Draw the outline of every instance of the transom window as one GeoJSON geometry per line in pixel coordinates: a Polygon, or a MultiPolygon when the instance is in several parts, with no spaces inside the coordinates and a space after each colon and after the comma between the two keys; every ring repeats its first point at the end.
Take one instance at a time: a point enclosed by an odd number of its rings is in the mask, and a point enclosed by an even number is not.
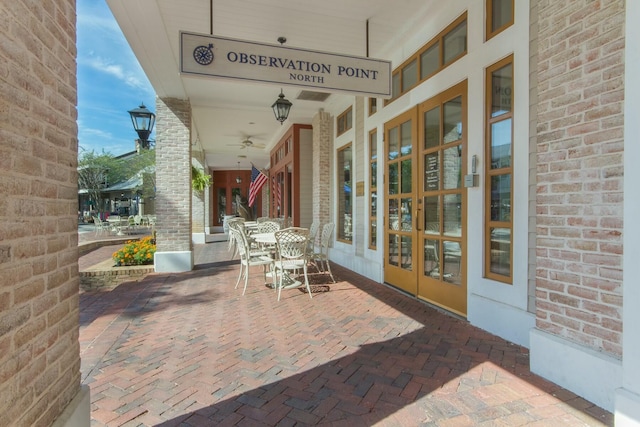
{"type": "Polygon", "coordinates": [[[514,0],[486,0],[486,39],[488,40],[501,32],[513,24],[514,20],[514,0]]]}
{"type": "Polygon", "coordinates": [[[350,107],[339,115],[336,120],[337,126],[336,125],[337,132],[337,136],[341,135],[347,131],[352,128],[352,107],[350,107]]]}
{"type": "Polygon", "coordinates": [[[427,43],[417,52],[409,58],[392,73],[392,98],[387,103],[407,92],[420,83],[440,71],[467,53],[467,16],[465,12],[439,34],[427,43]]]}

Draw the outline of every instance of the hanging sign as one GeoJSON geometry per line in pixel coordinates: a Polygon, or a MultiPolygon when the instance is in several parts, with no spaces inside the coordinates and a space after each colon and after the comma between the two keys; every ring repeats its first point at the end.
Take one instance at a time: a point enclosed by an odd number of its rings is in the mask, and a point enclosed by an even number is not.
{"type": "Polygon", "coordinates": [[[200,34],[180,32],[180,73],[188,75],[244,80],[319,89],[331,92],[343,92],[363,96],[391,98],[391,61],[315,51],[269,44],[251,42],[200,34]]]}

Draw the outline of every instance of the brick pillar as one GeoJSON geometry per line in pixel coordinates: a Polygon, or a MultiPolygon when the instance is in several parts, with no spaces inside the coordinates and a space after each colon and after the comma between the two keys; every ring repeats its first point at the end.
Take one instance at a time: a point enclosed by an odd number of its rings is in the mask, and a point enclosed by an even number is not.
{"type": "Polygon", "coordinates": [[[155,272],[176,272],[189,271],[193,269],[192,234],[191,159],[190,129],[191,125],[191,109],[189,101],[170,98],[156,98],[156,177],[157,251],[155,255],[155,272]]]}
{"type": "Polygon", "coordinates": [[[76,64],[76,1],[50,2],[0,1],[0,15],[5,25],[0,25],[0,150],[0,425],[33,426],[68,425],[90,426],[89,386],[81,386],[79,333],[78,258],[78,184],[77,161],[78,150],[76,64]]]}
{"type": "Polygon", "coordinates": [[[330,114],[321,109],[314,117],[312,121],[313,135],[313,166],[313,207],[312,220],[322,223],[330,222],[330,188],[332,142],[331,137],[331,126],[332,122],[330,114]]]}
{"type": "Polygon", "coordinates": [[[536,326],[531,335],[531,370],[609,410],[613,407],[613,391],[621,382],[622,329],[623,205],[624,92],[625,46],[624,29],[625,1],[592,2],[584,0],[568,2],[538,1],[537,88],[536,206],[537,219],[536,278],[536,326]]]}

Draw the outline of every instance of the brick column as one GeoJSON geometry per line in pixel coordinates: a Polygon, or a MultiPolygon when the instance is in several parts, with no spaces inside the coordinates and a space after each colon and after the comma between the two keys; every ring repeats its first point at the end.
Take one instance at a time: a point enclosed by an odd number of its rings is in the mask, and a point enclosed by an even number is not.
{"type": "Polygon", "coordinates": [[[13,0],[0,2],[0,15],[5,25],[0,25],[0,130],[0,324],[0,425],[36,426],[65,425],[90,426],[89,386],[82,386],[80,371],[78,271],[78,183],[77,162],[78,150],[76,64],[76,1],[40,2],[13,0]]]}
{"type": "Polygon", "coordinates": [[[191,121],[191,109],[189,101],[170,98],[156,98],[156,175],[157,251],[155,255],[155,272],[179,272],[192,270],[194,264],[192,246],[191,153],[190,135],[191,121]]]}
{"type": "Polygon", "coordinates": [[[537,106],[537,163],[536,326],[531,335],[531,370],[607,409],[612,410],[614,390],[621,382],[622,331],[623,213],[624,62],[625,46],[624,29],[625,1],[592,2],[588,1],[557,2],[541,0],[538,4],[537,106]]]}
{"type": "Polygon", "coordinates": [[[322,223],[330,222],[330,192],[329,188],[330,184],[331,170],[330,166],[331,162],[332,145],[331,134],[331,126],[332,122],[330,114],[321,109],[314,117],[312,121],[313,135],[313,152],[312,156],[313,168],[313,207],[312,220],[322,223]]]}

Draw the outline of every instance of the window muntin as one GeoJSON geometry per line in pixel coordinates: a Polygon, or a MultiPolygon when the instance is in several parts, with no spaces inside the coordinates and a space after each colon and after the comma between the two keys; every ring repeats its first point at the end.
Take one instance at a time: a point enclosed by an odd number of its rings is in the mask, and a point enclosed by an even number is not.
{"type": "Polygon", "coordinates": [[[351,243],[352,239],[352,148],[350,143],[337,151],[337,169],[338,173],[337,186],[338,204],[337,227],[337,239],[341,241],[351,243]]]}
{"type": "Polygon", "coordinates": [[[378,164],[377,153],[377,132],[375,129],[369,132],[369,195],[369,247],[371,249],[377,249],[377,213],[378,209],[377,176],[377,168],[378,164]]]}
{"type": "Polygon", "coordinates": [[[512,284],[512,245],[513,165],[512,159],[513,145],[513,55],[510,56],[488,68],[486,80],[487,89],[486,112],[486,135],[485,139],[486,155],[489,160],[485,173],[485,219],[485,277],[512,284]]]}
{"type": "Polygon", "coordinates": [[[337,127],[336,125],[337,132],[337,136],[341,135],[352,128],[352,107],[350,107],[339,115],[336,119],[337,127]]]}
{"type": "Polygon", "coordinates": [[[486,0],[486,15],[487,19],[486,26],[486,39],[488,40],[495,36],[513,24],[514,20],[514,0],[486,0]]]}
{"type": "Polygon", "coordinates": [[[439,34],[427,43],[416,53],[410,57],[392,73],[391,92],[391,99],[385,101],[385,105],[404,94],[420,83],[437,73],[464,55],[467,50],[467,21],[465,12],[439,34]]]}

